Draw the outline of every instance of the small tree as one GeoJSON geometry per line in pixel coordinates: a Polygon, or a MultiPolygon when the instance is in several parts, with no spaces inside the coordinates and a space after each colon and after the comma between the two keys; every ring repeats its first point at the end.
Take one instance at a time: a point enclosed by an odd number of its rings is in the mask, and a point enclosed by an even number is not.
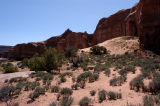
{"type": "Polygon", "coordinates": [[[57,50],[53,48],[51,49],[46,49],[45,53],[41,56],[37,55],[36,55],[32,58],[28,60],[28,65],[31,70],[40,71],[44,71],[51,72],[51,70],[56,69],[54,70],[58,70],[58,68],[62,65],[62,61],[64,56],[62,52],[57,50]]]}
{"type": "Polygon", "coordinates": [[[90,49],[91,53],[91,54],[98,55],[106,54],[107,53],[107,49],[105,47],[101,46],[94,46],[90,49]]]}

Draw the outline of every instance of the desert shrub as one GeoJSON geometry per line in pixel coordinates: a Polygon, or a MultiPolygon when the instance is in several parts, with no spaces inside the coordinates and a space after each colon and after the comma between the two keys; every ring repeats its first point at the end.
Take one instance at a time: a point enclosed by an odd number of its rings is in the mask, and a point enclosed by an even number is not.
{"type": "Polygon", "coordinates": [[[40,96],[38,93],[39,92],[32,92],[34,93],[30,93],[28,97],[33,101],[40,96]]]}
{"type": "Polygon", "coordinates": [[[19,77],[14,77],[16,78],[11,78],[9,81],[9,83],[18,82],[23,82],[27,81],[27,78],[19,77]]]}
{"type": "Polygon", "coordinates": [[[90,91],[91,96],[95,96],[96,92],[97,91],[94,90],[90,91]]]}
{"type": "Polygon", "coordinates": [[[50,87],[48,86],[50,85],[45,85],[43,88],[46,90],[44,91],[48,91],[50,87]]]}
{"type": "Polygon", "coordinates": [[[36,81],[34,82],[26,82],[24,86],[24,90],[26,91],[30,90],[34,90],[36,87],[40,85],[40,83],[36,81]]]}
{"type": "Polygon", "coordinates": [[[106,68],[106,70],[104,72],[105,75],[109,77],[111,73],[110,69],[108,68],[106,68]]]}
{"type": "Polygon", "coordinates": [[[80,67],[84,70],[88,70],[87,66],[89,61],[88,56],[84,54],[79,55],[81,56],[72,57],[70,62],[71,62],[74,68],[76,68],[80,67]]]}
{"type": "Polygon", "coordinates": [[[11,73],[18,72],[18,68],[13,65],[14,64],[8,63],[7,64],[3,64],[3,69],[4,73],[11,73]]]}
{"type": "Polygon", "coordinates": [[[41,95],[45,94],[45,88],[37,87],[34,92],[36,92],[41,95]]]}
{"type": "Polygon", "coordinates": [[[82,81],[86,81],[89,77],[89,81],[90,83],[95,81],[98,80],[99,76],[98,74],[94,73],[93,74],[90,72],[85,72],[81,74],[77,77],[77,81],[78,83],[82,81]]]}
{"type": "Polygon", "coordinates": [[[26,83],[20,82],[18,82],[15,87],[16,89],[14,90],[18,93],[20,93],[20,91],[24,88],[25,84],[26,83]]]}
{"type": "Polygon", "coordinates": [[[65,76],[72,76],[72,73],[70,72],[66,72],[64,73],[59,75],[60,79],[60,81],[63,82],[61,83],[66,82],[66,80],[65,76]]]}
{"type": "Polygon", "coordinates": [[[128,65],[130,66],[127,66],[123,69],[119,71],[119,74],[122,75],[127,75],[128,72],[133,72],[131,73],[135,74],[135,70],[136,71],[134,66],[128,65]]]}
{"type": "Polygon", "coordinates": [[[99,76],[99,74],[95,74],[97,73],[93,74],[90,76],[89,77],[89,82],[91,83],[97,80],[98,80],[99,76]]]}
{"type": "Polygon", "coordinates": [[[61,74],[60,73],[60,77],[71,76],[72,76],[72,73],[70,72],[66,72],[61,74]]]}
{"type": "Polygon", "coordinates": [[[38,77],[37,76],[36,81],[40,81],[42,79],[38,77]]]}
{"type": "Polygon", "coordinates": [[[65,81],[66,83],[66,78],[65,77],[61,77],[60,80],[60,82],[64,83],[65,81]]]}
{"type": "Polygon", "coordinates": [[[154,100],[152,96],[147,96],[147,95],[143,97],[143,100],[144,106],[154,106],[154,100]]]}
{"type": "Polygon", "coordinates": [[[107,49],[105,47],[101,46],[94,46],[90,48],[91,54],[98,55],[106,54],[107,53],[107,49]]]}
{"type": "Polygon", "coordinates": [[[48,106],[57,106],[56,103],[57,102],[53,102],[48,106]]]}
{"type": "Polygon", "coordinates": [[[76,79],[75,77],[72,77],[72,81],[73,83],[77,80],[76,79]]]}
{"type": "Polygon", "coordinates": [[[53,80],[53,75],[49,73],[45,73],[42,77],[43,80],[53,80]]]}
{"type": "Polygon", "coordinates": [[[141,87],[144,91],[144,86],[143,79],[144,79],[142,75],[140,75],[135,78],[130,82],[130,86],[131,90],[134,90],[136,87],[136,91],[139,91],[141,87]]]}
{"type": "Polygon", "coordinates": [[[13,96],[16,95],[15,90],[16,88],[14,86],[10,85],[11,86],[3,86],[0,90],[0,101],[7,101],[11,99],[12,99],[13,96]]]}
{"type": "Polygon", "coordinates": [[[72,102],[73,102],[73,98],[68,96],[64,96],[61,101],[60,104],[62,106],[71,106],[72,102]]]}
{"type": "Polygon", "coordinates": [[[68,58],[77,56],[77,54],[76,54],[78,50],[79,49],[73,48],[67,48],[65,51],[65,57],[67,57],[68,58]]]}
{"type": "Polygon", "coordinates": [[[92,76],[92,73],[90,72],[85,72],[81,74],[77,77],[77,82],[85,81],[88,77],[92,76]]]}
{"type": "Polygon", "coordinates": [[[74,90],[77,90],[79,86],[79,84],[74,84],[70,87],[74,90]]]}
{"type": "Polygon", "coordinates": [[[82,106],[89,106],[89,104],[91,101],[91,99],[87,97],[84,97],[80,100],[79,105],[82,106]]]}
{"type": "Polygon", "coordinates": [[[43,83],[44,85],[48,84],[46,85],[50,85],[51,81],[52,79],[53,81],[53,75],[49,73],[45,73],[42,77],[43,83]]]}
{"type": "Polygon", "coordinates": [[[40,87],[37,87],[32,94],[31,92],[28,97],[33,101],[41,95],[44,95],[45,93],[45,89],[40,87]]]}
{"type": "Polygon", "coordinates": [[[63,88],[60,93],[63,95],[72,95],[73,91],[69,88],[63,88]]]}
{"type": "Polygon", "coordinates": [[[85,82],[81,82],[77,84],[79,85],[79,87],[83,89],[84,89],[86,85],[85,82]]]}
{"type": "Polygon", "coordinates": [[[47,72],[51,72],[51,70],[58,70],[59,67],[61,67],[63,58],[63,54],[62,52],[57,50],[53,48],[54,49],[47,49],[43,55],[41,56],[37,55],[32,58],[28,60],[28,67],[32,70],[38,71],[42,71],[46,70],[47,72]]]}
{"type": "Polygon", "coordinates": [[[94,72],[97,73],[104,71],[105,71],[107,67],[106,66],[101,64],[97,64],[94,68],[94,72]]]}
{"type": "Polygon", "coordinates": [[[7,106],[19,106],[19,103],[17,102],[11,102],[7,103],[7,106]]]}
{"type": "Polygon", "coordinates": [[[79,66],[83,61],[82,57],[78,56],[74,57],[71,58],[71,62],[73,66],[73,67],[77,67],[78,69],[79,66]]]}
{"type": "Polygon", "coordinates": [[[112,91],[108,92],[108,96],[110,100],[116,100],[116,93],[114,92],[110,92],[112,91]]]}
{"type": "Polygon", "coordinates": [[[104,90],[100,91],[99,91],[98,95],[99,101],[100,103],[104,101],[105,99],[106,101],[106,91],[104,90]]]}
{"type": "Polygon", "coordinates": [[[116,77],[110,80],[110,85],[113,86],[120,86],[125,82],[126,82],[127,77],[125,76],[118,76],[120,77],[116,77]]]}
{"type": "Polygon", "coordinates": [[[58,86],[52,86],[51,88],[51,92],[58,93],[60,89],[60,87],[58,86]]]}
{"type": "Polygon", "coordinates": [[[120,93],[118,93],[110,91],[110,92],[107,93],[109,100],[113,100],[120,99],[122,98],[122,94],[120,93]]]}
{"type": "Polygon", "coordinates": [[[160,77],[155,77],[149,84],[149,91],[153,94],[158,94],[160,91],[160,77]]]}

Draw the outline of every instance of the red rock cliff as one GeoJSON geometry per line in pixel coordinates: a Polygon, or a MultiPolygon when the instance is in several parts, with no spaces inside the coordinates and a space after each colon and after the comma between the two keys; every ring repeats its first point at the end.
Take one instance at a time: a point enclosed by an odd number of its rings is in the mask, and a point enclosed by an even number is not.
{"type": "Polygon", "coordinates": [[[138,21],[139,21],[139,31],[140,43],[140,47],[143,49],[147,49],[155,52],[159,54],[160,54],[160,0],[140,0],[139,7],[139,11],[141,11],[137,14],[140,14],[140,17],[138,21]]]}
{"type": "Polygon", "coordinates": [[[121,36],[125,36],[126,34],[126,30],[125,19],[128,15],[130,11],[130,9],[126,9],[128,10],[122,10],[115,14],[107,18],[104,18],[100,20],[97,26],[93,36],[94,40],[95,43],[99,43],[112,38],[121,36]]]}

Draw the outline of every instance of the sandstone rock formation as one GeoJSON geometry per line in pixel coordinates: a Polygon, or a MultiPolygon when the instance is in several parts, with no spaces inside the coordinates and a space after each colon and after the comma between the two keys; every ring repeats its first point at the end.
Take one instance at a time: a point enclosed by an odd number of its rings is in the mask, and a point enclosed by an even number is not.
{"type": "Polygon", "coordinates": [[[100,43],[106,40],[117,37],[121,36],[125,36],[126,34],[126,30],[125,19],[128,15],[130,11],[130,9],[126,9],[128,10],[122,10],[115,14],[107,18],[104,18],[99,21],[99,24],[98,24],[93,36],[94,40],[94,42],[99,43],[100,43]]]}
{"type": "Polygon", "coordinates": [[[65,50],[67,48],[85,48],[91,46],[93,46],[88,42],[92,42],[88,39],[93,35],[90,35],[86,33],[77,33],[73,32],[69,29],[65,31],[62,35],[53,37],[47,40],[42,42],[23,44],[19,44],[14,47],[7,53],[3,54],[3,57],[18,59],[29,58],[31,57],[36,53],[42,54],[44,51],[46,47],[48,48],[52,47],[50,48],[56,48],[61,50],[65,50]]]}
{"type": "Polygon", "coordinates": [[[9,52],[4,54],[3,57],[12,58],[16,59],[20,59],[32,57],[35,53],[42,53],[44,51],[45,47],[44,43],[40,42],[42,43],[35,43],[21,44],[16,45],[13,49],[12,47],[9,52]]]}
{"type": "Polygon", "coordinates": [[[139,27],[139,31],[140,43],[141,43],[140,47],[144,49],[148,49],[157,53],[160,54],[160,0],[141,0],[139,4],[139,11],[141,11],[140,14],[139,27]]]}
{"type": "Polygon", "coordinates": [[[140,0],[140,2],[136,4],[133,8],[125,10],[122,10],[111,16],[107,18],[102,18],[99,22],[94,33],[93,34],[81,33],[75,33],[68,29],[62,35],[50,38],[42,43],[40,42],[36,43],[20,44],[11,49],[8,53],[4,54],[5,57],[12,58],[26,58],[31,57],[36,53],[43,53],[45,47],[53,47],[59,49],[64,50],[71,47],[78,48],[84,48],[95,45],[96,44],[115,37],[124,36],[139,36],[140,40],[140,45],[141,49],[146,49],[151,50],[155,52],[160,53],[160,0],[140,0]]]}

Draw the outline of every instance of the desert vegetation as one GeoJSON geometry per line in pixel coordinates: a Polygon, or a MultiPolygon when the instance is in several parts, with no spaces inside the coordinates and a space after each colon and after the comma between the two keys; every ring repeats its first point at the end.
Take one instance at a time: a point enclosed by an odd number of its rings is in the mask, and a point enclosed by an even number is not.
{"type": "MultiPolygon", "coordinates": [[[[31,74],[26,78],[22,77],[18,77],[5,80],[5,86],[0,88],[0,99],[3,104],[8,103],[14,100],[18,100],[23,97],[25,93],[27,100],[22,103],[23,104],[35,105],[38,100],[48,98],[52,96],[53,100],[48,101],[47,105],[52,106],[70,106],[74,105],[87,106],[94,104],[99,104],[104,105],[108,103],[113,103],[116,101],[120,101],[126,102],[127,106],[134,106],[134,103],[129,103],[125,101],[127,95],[125,89],[131,94],[136,95],[140,92],[139,100],[142,100],[138,105],[151,106],[159,104],[160,82],[160,60],[158,57],[148,58],[143,57],[140,55],[132,53],[123,55],[110,55],[108,51],[103,47],[95,46],[91,48],[89,53],[83,52],[77,55],[77,49],[67,49],[63,52],[55,49],[48,49],[41,55],[36,54],[35,56],[29,59],[25,59],[18,64],[19,68],[27,67],[36,72],[31,74]],[[128,84],[129,88],[125,88],[128,84]],[[81,97],[81,92],[84,94],[81,97]],[[145,81],[148,81],[147,85],[145,81]]],[[[6,64],[1,64],[2,69],[7,73],[10,72],[17,72],[17,67],[8,63],[6,64]]]]}

